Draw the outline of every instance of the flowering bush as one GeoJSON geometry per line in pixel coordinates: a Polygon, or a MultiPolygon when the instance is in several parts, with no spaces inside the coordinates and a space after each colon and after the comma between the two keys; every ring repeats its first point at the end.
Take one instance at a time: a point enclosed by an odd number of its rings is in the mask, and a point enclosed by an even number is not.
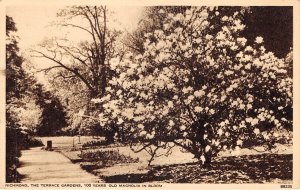
{"type": "Polygon", "coordinates": [[[292,130],[292,78],[288,75],[287,71],[290,66],[282,59],[276,58],[272,52],[267,52],[263,45],[263,38],[258,36],[251,46],[240,34],[245,27],[240,19],[240,12],[235,12],[231,15],[222,15],[213,7],[192,7],[183,14],[174,14],[163,11],[158,12],[163,15],[163,29],[146,34],[144,40],[145,53],[135,56],[129,53],[123,57],[121,61],[116,59],[111,61],[111,68],[117,72],[118,76],[113,78],[109,81],[110,86],[106,88],[107,93],[102,99],[94,99],[95,103],[101,104],[103,108],[99,115],[100,125],[106,127],[113,125],[117,125],[125,131],[127,136],[144,144],[142,149],[146,149],[152,145],[164,148],[170,143],[179,146],[192,153],[204,163],[210,163],[212,157],[217,155],[223,149],[235,149],[236,147],[251,146],[258,144],[264,144],[269,145],[276,142],[276,137],[282,136],[277,132],[284,128],[292,130]],[[210,22],[213,15],[214,22],[210,22]]]}

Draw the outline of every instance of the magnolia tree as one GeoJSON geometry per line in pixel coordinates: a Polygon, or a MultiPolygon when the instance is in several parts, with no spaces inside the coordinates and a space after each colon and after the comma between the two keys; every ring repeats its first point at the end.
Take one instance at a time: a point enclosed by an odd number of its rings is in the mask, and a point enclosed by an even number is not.
{"type": "Polygon", "coordinates": [[[280,131],[292,129],[292,79],[287,72],[291,67],[291,61],[288,65],[283,59],[276,58],[273,53],[265,50],[262,37],[257,37],[251,46],[240,34],[245,27],[239,18],[241,13],[237,11],[231,15],[221,15],[215,7],[193,7],[186,10],[184,14],[176,14],[168,13],[163,10],[158,12],[163,15],[163,29],[146,34],[144,38],[145,52],[136,56],[128,54],[120,60],[111,60],[111,68],[118,73],[118,77],[112,78],[109,82],[110,86],[106,88],[106,95],[100,99],[94,99],[95,103],[103,105],[99,115],[100,126],[105,127],[118,126],[124,133],[118,133],[120,137],[132,141],[143,144],[136,151],[146,150],[154,156],[159,148],[170,148],[174,145],[179,146],[191,153],[203,163],[209,164],[213,156],[226,149],[237,149],[241,147],[252,147],[259,144],[270,148],[277,140],[291,138],[280,131]],[[215,22],[210,22],[213,17],[215,22]]]}

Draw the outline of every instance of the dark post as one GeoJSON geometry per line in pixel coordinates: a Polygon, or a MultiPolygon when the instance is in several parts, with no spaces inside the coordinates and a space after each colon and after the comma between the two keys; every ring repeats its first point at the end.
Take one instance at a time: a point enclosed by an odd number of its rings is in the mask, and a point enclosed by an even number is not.
{"type": "Polygon", "coordinates": [[[52,142],[53,141],[49,140],[48,139],[47,144],[46,150],[52,150],[52,142]]]}
{"type": "Polygon", "coordinates": [[[79,140],[78,144],[81,144],[80,139],[80,135],[78,135],[78,140],[79,140]]]}

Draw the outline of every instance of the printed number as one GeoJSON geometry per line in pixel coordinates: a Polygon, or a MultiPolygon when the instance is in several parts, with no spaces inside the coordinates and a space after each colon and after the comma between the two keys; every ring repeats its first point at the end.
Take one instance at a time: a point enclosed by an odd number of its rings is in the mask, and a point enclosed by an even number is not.
{"type": "Polygon", "coordinates": [[[279,187],[284,188],[292,188],[292,185],[282,185],[279,187]]]}

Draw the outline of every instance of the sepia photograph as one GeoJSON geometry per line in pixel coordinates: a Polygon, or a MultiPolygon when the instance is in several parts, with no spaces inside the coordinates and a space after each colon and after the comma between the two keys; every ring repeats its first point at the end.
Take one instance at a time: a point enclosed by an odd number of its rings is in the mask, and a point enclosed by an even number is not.
{"type": "Polygon", "coordinates": [[[5,67],[5,183],[20,185],[29,183],[44,184],[72,183],[79,188],[81,183],[100,184],[120,183],[127,187],[146,183],[151,187],[160,187],[164,184],[278,184],[278,188],[291,188],[294,180],[293,154],[294,122],[293,114],[294,96],[293,86],[294,18],[294,6],[237,6],[173,5],[133,6],[101,4],[39,5],[5,5],[5,67]]]}

